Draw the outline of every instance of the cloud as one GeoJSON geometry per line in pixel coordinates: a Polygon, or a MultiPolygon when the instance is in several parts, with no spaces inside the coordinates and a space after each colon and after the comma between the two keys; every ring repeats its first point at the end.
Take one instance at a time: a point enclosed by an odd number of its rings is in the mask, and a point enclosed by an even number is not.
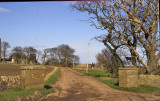
{"type": "Polygon", "coordinates": [[[0,7],[0,12],[9,12],[11,11],[5,8],[0,7]]]}

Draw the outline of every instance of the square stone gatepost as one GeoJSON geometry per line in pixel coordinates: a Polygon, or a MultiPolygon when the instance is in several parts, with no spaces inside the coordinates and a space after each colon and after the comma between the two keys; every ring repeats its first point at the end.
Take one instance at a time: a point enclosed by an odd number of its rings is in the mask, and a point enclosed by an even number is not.
{"type": "Polygon", "coordinates": [[[44,86],[44,82],[45,74],[44,69],[45,71],[45,67],[37,66],[25,66],[21,67],[21,68],[23,80],[21,84],[22,88],[26,89],[33,88],[43,88],[44,86]]]}
{"type": "Polygon", "coordinates": [[[138,72],[139,68],[127,67],[122,67],[124,68],[119,68],[119,87],[138,87],[139,86],[138,79],[138,72]]]}

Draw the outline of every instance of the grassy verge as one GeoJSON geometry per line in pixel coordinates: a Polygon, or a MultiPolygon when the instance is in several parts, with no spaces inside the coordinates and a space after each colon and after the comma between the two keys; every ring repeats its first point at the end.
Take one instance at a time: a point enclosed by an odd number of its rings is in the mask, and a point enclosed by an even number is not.
{"type": "Polygon", "coordinates": [[[47,86],[51,86],[51,85],[56,83],[56,82],[60,76],[60,68],[56,68],[58,69],[54,72],[54,74],[49,77],[48,80],[45,81],[44,85],[47,86]]]}
{"type": "Polygon", "coordinates": [[[54,91],[54,90],[51,86],[51,85],[56,83],[56,82],[60,76],[60,69],[58,68],[56,72],[50,76],[48,80],[45,81],[44,86],[45,84],[44,88],[36,88],[26,89],[16,88],[4,91],[1,91],[0,94],[0,101],[17,101],[18,99],[25,100],[34,100],[44,96],[50,93],[53,93],[54,91]]]}
{"type": "Polygon", "coordinates": [[[119,87],[118,78],[113,78],[107,77],[112,74],[107,73],[103,70],[93,69],[89,69],[87,74],[86,71],[81,69],[72,69],[74,70],[84,74],[92,77],[105,84],[112,88],[119,90],[131,92],[144,93],[160,93],[160,88],[146,85],[140,85],[139,87],[125,88],[119,87]]]}

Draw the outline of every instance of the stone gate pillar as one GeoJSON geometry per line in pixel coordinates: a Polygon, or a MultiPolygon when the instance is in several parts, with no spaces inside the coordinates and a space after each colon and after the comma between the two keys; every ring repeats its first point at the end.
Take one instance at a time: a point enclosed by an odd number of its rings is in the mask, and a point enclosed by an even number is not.
{"type": "Polygon", "coordinates": [[[45,67],[37,66],[23,66],[22,68],[21,66],[23,80],[22,83],[22,88],[26,89],[33,88],[43,88],[44,86],[44,81],[45,75],[44,71],[45,67]]]}
{"type": "Polygon", "coordinates": [[[138,79],[138,72],[139,68],[123,67],[124,68],[119,68],[119,87],[138,87],[139,86],[138,79]]]}

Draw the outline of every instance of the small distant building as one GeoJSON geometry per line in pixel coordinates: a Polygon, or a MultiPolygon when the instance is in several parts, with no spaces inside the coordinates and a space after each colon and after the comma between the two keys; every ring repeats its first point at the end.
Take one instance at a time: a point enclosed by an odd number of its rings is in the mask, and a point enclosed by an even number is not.
{"type": "Polygon", "coordinates": [[[15,53],[15,54],[10,55],[10,58],[12,63],[24,64],[28,63],[26,61],[26,59],[27,58],[24,53],[18,54],[15,53]]]}
{"type": "MultiPolygon", "coordinates": [[[[11,55],[10,56],[11,61],[10,59],[11,63],[23,64],[27,64],[28,62],[28,58],[24,53],[18,54],[15,53],[11,55]]],[[[36,64],[37,63],[36,59],[36,55],[35,54],[31,54],[29,60],[29,64],[36,64]]]]}
{"type": "Polygon", "coordinates": [[[13,59],[11,59],[11,62],[14,63],[16,61],[13,59]]]}

